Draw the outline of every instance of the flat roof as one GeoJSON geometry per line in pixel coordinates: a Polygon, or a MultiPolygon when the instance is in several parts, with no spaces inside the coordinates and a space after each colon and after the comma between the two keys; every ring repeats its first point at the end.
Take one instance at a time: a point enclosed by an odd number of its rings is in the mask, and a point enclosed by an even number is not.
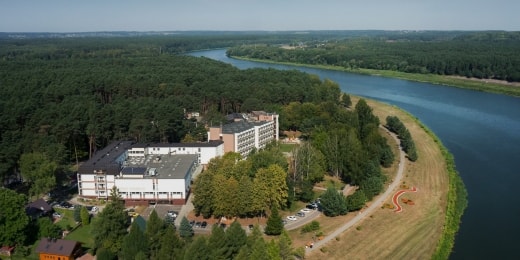
{"type": "Polygon", "coordinates": [[[133,142],[129,141],[117,141],[113,142],[101,150],[97,151],[92,157],[92,158],[80,165],[78,172],[81,174],[92,174],[96,170],[100,170],[104,171],[108,174],[119,174],[120,166],[115,160],[130,148],[133,142]]]}
{"type": "Polygon", "coordinates": [[[231,134],[243,132],[247,130],[252,129],[256,126],[260,126],[265,124],[270,123],[270,121],[250,122],[242,121],[238,121],[240,122],[235,122],[223,125],[222,128],[222,133],[229,134],[231,134]]]}
{"type": "Polygon", "coordinates": [[[140,168],[145,167],[145,169],[149,169],[156,168],[156,175],[152,176],[148,175],[143,176],[146,178],[173,179],[185,179],[186,175],[190,172],[190,168],[194,166],[198,160],[198,155],[194,154],[179,154],[175,155],[148,155],[142,160],[136,160],[128,161],[128,165],[124,168],[140,168]]]}
{"type": "Polygon", "coordinates": [[[219,140],[210,140],[212,141],[204,142],[184,143],[140,143],[132,145],[131,148],[136,148],[157,147],[217,147],[223,144],[223,141],[219,140]]]}

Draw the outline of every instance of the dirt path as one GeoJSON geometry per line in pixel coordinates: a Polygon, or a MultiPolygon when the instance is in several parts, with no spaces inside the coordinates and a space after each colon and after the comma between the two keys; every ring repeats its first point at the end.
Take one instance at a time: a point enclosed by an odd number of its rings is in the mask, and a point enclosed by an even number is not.
{"type": "Polygon", "coordinates": [[[358,212],[358,215],[337,229],[333,232],[326,236],[321,240],[315,242],[313,248],[306,248],[306,254],[308,254],[324,245],[348,229],[355,225],[366,217],[373,213],[377,209],[390,197],[393,192],[399,185],[403,176],[405,161],[406,160],[405,155],[400,146],[400,141],[395,134],[388,131],[387,132],[396,142],[399,146],[400,155],[399,158],[399,165],[398,170],[396,176],[393,181],[382,195],[378,196],[375,200],[371,202],[370,206],[363,210],[358,212]]]}

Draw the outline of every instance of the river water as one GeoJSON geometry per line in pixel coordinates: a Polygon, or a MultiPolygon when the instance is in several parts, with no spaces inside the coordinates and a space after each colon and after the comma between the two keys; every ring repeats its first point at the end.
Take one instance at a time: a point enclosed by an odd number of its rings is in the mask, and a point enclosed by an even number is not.
{"type": "Polygon", "coordinates": [[[317,75],[324,79],[330,79],[338,83],[343,92],[376,100],[395,105],[409,112],[418,118],[436,134],[455,157],[456,166],[467,188],[469,205],[464,214],[453,252],[449,259],[520,259],[520,251],[517,247],[520,241],[520,195],[518,194],[520,182],[520,98],[443,86],[375,76],[361,75],[343,72],[294,66],[279,65],[231,59],[225,55],[225,50],[211,50],[189,53],[193,56],[203,56],[231,64],[241,69],[258,68],[294,69],[317,75]]]}

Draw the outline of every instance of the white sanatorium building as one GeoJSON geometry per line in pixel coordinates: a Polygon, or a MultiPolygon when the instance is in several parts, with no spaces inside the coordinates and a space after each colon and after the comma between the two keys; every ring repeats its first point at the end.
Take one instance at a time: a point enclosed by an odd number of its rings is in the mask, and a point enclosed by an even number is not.
{"type": "Polygon", "coordinates": [[[184,204],[188,197],[194,172],[199,165],[207,165],[210,159],[224,154],[223,141],[212,141],[204,143],[179,143],[137,144],[127,141],[119,141],[111,144],[95,154],[90,160],[84,163],[79,167],[77,176],[78,180],[78,192],[81,197],[92,198],[108,198],[113,187],[117,187],[122,198],[128,206],[153,203],[184,204]]]}
{"type": "Polygon", "coordinates": [[[108,198],[113,187],[117,187],[127,206],[154,203],[184,204],[188,197],[194,172],[199,165],[205,167],[212,158],[224,155],[225,152],[238,152],[245,158],[253,148],[262,149],[270,142],[278,139],[278,115],[261,111],[254,111],[245,118],[241,117],[238,121],[218,127],[210,127],[208,134],[208,142],[202,143],[175,143],[137,144],[127,141],[114,142],[95,154],[91,159],[80,166],[77,174],[79,196],[89,198],[108,198]]]}

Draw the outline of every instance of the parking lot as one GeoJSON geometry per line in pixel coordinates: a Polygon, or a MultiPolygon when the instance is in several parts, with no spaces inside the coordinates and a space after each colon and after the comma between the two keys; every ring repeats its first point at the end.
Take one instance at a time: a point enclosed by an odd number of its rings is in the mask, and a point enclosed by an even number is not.
{"type": "Polygon", "coordinates": [[[172,210],[178,213],[179,213],[182,208],[182,205],[159,204],[158,204],[154,205],[151,205],[146,208],[141,214],[141,216],[147,220],[148,220],[149,217],[153,209],[154,211],[154,208],[156,212],[159,217],[159,218],[164,219],[166,215],[169,210],[172,210]]]}

